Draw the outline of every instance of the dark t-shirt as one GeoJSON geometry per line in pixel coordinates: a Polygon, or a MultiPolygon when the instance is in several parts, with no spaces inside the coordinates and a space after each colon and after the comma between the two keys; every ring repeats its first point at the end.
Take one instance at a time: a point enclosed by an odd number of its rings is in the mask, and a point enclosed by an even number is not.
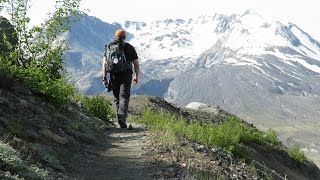
{"type": "Polygon", "coordinates": [[[138,59],[138,56],[135,49],[131,44],[127,43],[125,43],[124,46],[124,53],[127,61],[131,61],[132,62],[134,60],[138,59]]]}

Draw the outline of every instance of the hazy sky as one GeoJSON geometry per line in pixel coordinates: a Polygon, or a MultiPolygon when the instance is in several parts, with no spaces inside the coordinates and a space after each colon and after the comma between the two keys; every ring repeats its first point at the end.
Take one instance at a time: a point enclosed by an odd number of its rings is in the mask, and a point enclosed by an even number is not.
{"type": "MultiPolygon", "coordinates": [[[[117,4],[112,4],[110,0],[82,0],[81,8],[86,9],[90,9],[89,15],[95,16],[106,22],[110,22],[128,20],[138,20],[142,21],[152,19],[193,17],[203,14],[225,13],[228,14],[234,13],[241,14],[248,9],[254,9],[264,17],[282,21],[284,22],[289,21],[294,23],[315,38],[320,41],[320,12],[319,7],[315,0],[191,0],[159,0],[155,1],[151,0],[126,0],[112,1],[117,4]]],[[[50,10],[55,0],[33,0],[32,3],[31,13],[30,15],[33,23],[40,23],[50,10]]]]}
{"type": "Polygon", "coordinates": [[[96,16],[104,21],[111,22],[119,20],[141,20],[153,18],[163,18],[188,17],[208,13],[214,14],[215,13],[227,13],[229,14],[234,13],[241,14],[248,9],[254,9],[262,15],[270,18],[282,21],[289,21],[294,23],[311,35],[320,41],[320,10],[317,2],[318,0],[156,0],[158,1],[150,0],[120,0],[121,4],[114,5],[109,2],[111,1],[95,0],[83,0],[82,3],[83,7],[91,9],[90,15],[96,16]]]}

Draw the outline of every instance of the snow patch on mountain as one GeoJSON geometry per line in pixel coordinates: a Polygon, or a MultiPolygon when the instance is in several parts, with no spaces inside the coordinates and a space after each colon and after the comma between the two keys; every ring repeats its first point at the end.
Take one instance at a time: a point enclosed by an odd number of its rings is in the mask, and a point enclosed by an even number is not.
{"type": "Polygon", "coordinates": [[[200,109],[209,107],[210,106],[204,103],[196,102],[193,102],[189,103],[187,106],[186,104],[186,108],[195,109],[200,109]]]}

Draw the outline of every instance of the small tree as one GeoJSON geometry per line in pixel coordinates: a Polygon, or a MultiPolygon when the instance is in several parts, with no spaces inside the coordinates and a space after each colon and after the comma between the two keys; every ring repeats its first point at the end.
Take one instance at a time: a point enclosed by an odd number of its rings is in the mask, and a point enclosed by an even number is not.
{"type": "Polygon", "coordinates": [[[9,56],[4,57],[0,57],[0,63],[8,65],[7,69],[25,82],[34,92],[42,94],[50,100],[59,105],[68,101],[73,96],[75,91],[73,85],[67,84],[66,79],[66,74],[63,63],[64,63],[63,52],[68,49],[67,40],[58,37],[70,30],[69,25],[70,21],[77,21],[82,14],[79,8],[81,0],[56,0],[55,11],[51,14],[49,16],[47,20],[39,26],[29,27],[30,18],[27,16],[27,12],[30,7],[30,0],[0,0],[2,5],[0,10],[6,10],[10,17],[10,21],[15,28],[18,39],[17,47],[15,49],[9,56]]]}
{"type": "Polygon", "coordinates": [[[10,21],[16,29],[18,38],[19,40],[18,45],[19,61],[20,59],[19,65],[28,66],[34,65],[48,68],[52,68],[51,72],[56,75],[58,71],[63,69],[62,66],[61,55],[67,48],[67,43],[64,39],[58,41],[58,37],[69,30],[68,23],[72,20],[78,20],[72,17],[78,17],[82,14],[79,8],[80,0],[57,0],[54,13],[51,13],[46,21],[39,26],[29,27],[30,18],[27,16],[27,12],[30,7],[29,2],[31,0],[6,0],[4,2],[7,12],[10,16],[10,21]]]}
{"type": "Polygon", "coordinates": [[[13,51],[16,46],[18,42],[18,39],[17,34],[13,25],[5,18],[1,16],[0,17],[0,55],[4,56],[13,51]]]}

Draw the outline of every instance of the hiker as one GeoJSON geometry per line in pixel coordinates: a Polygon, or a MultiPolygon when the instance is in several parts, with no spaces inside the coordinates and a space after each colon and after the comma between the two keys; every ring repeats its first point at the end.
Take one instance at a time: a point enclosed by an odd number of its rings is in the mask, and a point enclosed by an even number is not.
{"type": "Polygon", "coordinates": [[[129,101],[130,97],[131,85],[134,85],[138,83],[139,75],[139,65],[138,56],[134,47],[130,44],[124,41],[126,37],[126,32],[122,29],[117,29],[115,33],[114,41],[110,43],[105,46],[103,61],[102,69],[103,79],[103,84],[106,88],[110,89],[111,88],[113,92],[115,105],[116,105],[117,120],[121,128],[127,128],[126,119],[127,118],[129,101]],[[109,81],[107,76],[109,72],[109,81]],[[134,68],[134,76],[133,74],[133,70],[134,68]]]}

